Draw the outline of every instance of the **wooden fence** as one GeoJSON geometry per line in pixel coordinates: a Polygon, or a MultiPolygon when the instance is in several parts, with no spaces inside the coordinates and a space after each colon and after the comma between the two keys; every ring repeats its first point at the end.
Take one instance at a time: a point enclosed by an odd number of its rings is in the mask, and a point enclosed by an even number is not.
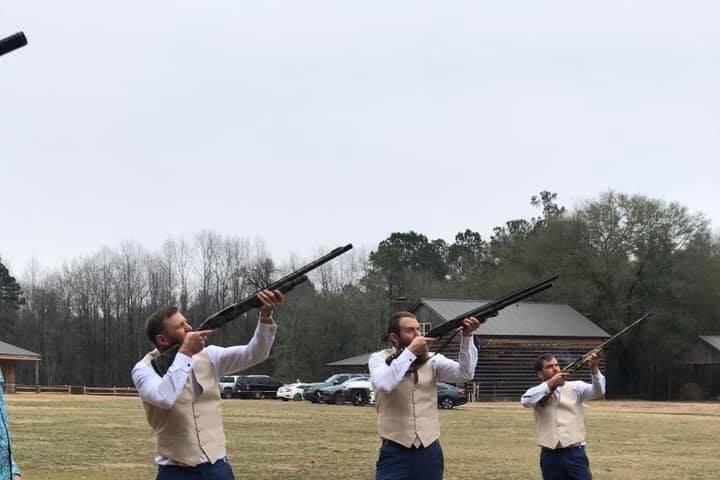
{"type": "Polygon", "coordinates": [[[14,393],[34,393],[38,394],[43,393],[75,394],[90,395],[117,396],[138,396],[137,388],[131,387],[102,387],[84,386],[62,385],[14,385],[14,393]]]}

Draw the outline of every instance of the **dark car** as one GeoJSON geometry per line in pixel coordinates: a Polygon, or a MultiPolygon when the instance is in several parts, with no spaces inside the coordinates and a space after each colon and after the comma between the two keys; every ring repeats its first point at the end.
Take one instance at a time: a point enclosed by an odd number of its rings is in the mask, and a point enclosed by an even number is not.
{"type": "Polygon", "coordinates": [[[277,389],[285,384],[274,378],[267,375],[242,375],[237,378],[233,393],[233,397],[258,399],[267,398],[276,398],[277,389]]]}
{"type": "Polygon", "coordinates": [[[339,373],[333,375],[325,380],[324,382],[317,382],[308,384],[303,391],[303,398],[314,403],[320,403],[319,389],[340,384],[346,381],[350,378],[355,377],[368,376],[368,373],[339,373]]]}
{"type": "Polygon", "coordinates": [[[464,388],[460,388],[440,382],[437,382],[437,402],[438,408],[451,409],[459,405],[467,404],[467,396],[464,388]]]}
{"type": "Polygon", "coordinates": [[[341,384],[324,387],[317,390],[320,402],[325,402],[329,404],[344,404],[347,400],[352,400],[346,397],[346,392],[347,384],[354,381],[369,380],[370,376],[358,376],[349,378],[341,384]]]}

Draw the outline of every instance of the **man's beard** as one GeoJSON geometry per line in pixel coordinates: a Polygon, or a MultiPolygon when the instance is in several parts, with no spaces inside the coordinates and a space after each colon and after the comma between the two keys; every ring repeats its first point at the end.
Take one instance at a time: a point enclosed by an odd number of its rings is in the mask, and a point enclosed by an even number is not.
{"type": "Polygon", "coordinates": [[[166,333],[166,336],[171,343],[166,349],[162,350],[163,351],[171,348],[177,345],[181,345],[183,343],[184,339],[185,338],[177,338],[176,336],[170,335],[166,333]]]}
{"type": "MultiPolygon", "coordinates": [[[[405,341],[401,338],[398,339],[398,344],[394,345],[397,352],[401,352],[405,349],[411,344],[413,339],[411,339],[407,341],[405,341]]],[[[424,360],[428,357],[429,353],[425,353],[425,354],[417,358],[424,360]]]]}

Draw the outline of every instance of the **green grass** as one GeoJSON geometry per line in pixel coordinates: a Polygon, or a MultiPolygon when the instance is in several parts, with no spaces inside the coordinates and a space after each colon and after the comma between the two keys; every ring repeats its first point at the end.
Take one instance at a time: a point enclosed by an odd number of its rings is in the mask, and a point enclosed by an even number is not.
{"type": "MultiPolygon", "coordinates": [[[[27,480],[64,480],[74,479],[113,480],[153,478],[157,469],[152,464],[153,440],[138,398],[106,398],[75,396],[19,394],[7,396],[15,456],[27,480]]],[[[308,404],[304,402],[225,400],[223,406],[229,456],[237,478],[338,480],[337,479],[373,479],[378,443],[375,408],[308,404]]],[[[680,479],[714,479],[719,477],[720,404],[680,404],[602,401],[589,404],[589,453],[595,480],[680,479]]],[[[440,412],[446,479],[540,479],[532,413],[514,403],[486,403],[440,412]]]]}

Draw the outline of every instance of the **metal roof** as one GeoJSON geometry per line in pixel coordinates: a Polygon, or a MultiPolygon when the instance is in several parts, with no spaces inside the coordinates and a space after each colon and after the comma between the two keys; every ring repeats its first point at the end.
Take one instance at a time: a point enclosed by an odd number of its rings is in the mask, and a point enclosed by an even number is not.
{"type": "Polygon", "coordinates": [[[10,344],[0,341],[0,356],[6,357],[11,357],[15,356],[20,357],[35,357],[39,360],[42,356],[34,352],[20,348],[10,344]]]}
{"type": "MultiPolygon", "coordinates": [[[[530,302],[522,302],[509,306],[499,312],[498,316],[489,319],[475,331],[475,335],[486,336],[517,336],[606,338],[610,335],[581,314],[568,305],[530,302]]],[[[422,303],[445,321],[449,320],[489,302],[485,300],[464,300],[430,299],[422,298],[410,308],[414,312],[422,303]]]]}
{"type": "Polygon", "coordinates": [[[699,336],[700,340],[701,339],[710,345],[717,350],[720,351],[720,336],[699,336]]]}
{"type": "Polygon", "coordinates": [[[329,363],[325,365],[333,367],[337,366],[339,367],[346,366],[354,366],[367,365],[370,355],[375,352],[370,352],[372,353],[368,353],[344,359],[329,363]]]}

